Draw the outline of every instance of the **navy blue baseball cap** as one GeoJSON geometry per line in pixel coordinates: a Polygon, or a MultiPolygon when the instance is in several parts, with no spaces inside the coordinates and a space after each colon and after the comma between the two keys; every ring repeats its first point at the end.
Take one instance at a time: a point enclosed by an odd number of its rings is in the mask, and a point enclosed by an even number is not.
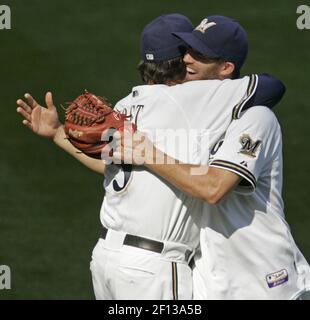
{"type": "Polygon", "coordinates": [[[188,46],[202,54],[207,56],[210,58],[221,58],[227,61],[234,63],[237,69],[240,70],[246,59],[248,51],[248,38],[246,32],[239,23],[229,17],[221,16],[209,16],[202,20],[202,22],[191,32],[173,32],[173,35],[183,40],[188,46]]]}
{"type": "Polygon", "coordinates": [[[190,20],[184,15],[174,13],[174,14],[161,15],[145,26],[141,36],[140,51],[142,60],[148,62],[158,62],[175,58],[181,56],[185,53],[185,46],[183,41],[172,35],[173,32],[191,32],[194,28],[190,20]]]}

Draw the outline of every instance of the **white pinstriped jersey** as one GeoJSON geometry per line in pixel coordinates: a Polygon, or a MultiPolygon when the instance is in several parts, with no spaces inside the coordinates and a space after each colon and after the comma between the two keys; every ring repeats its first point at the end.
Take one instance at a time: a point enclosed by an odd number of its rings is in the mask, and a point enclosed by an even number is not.
{"type": "MultiPolygon", "coordinates": [[[[134,87],[131,94],[116,104],[116,109],[131,115],[133,121],[137,122],[138,130],[150,133],[150,137],[159,149],[180,160],[186,162],[188,153],[195,156],[197,144],[202,130],[209,129],[211,134],[211,139],[208,145],[212,146],[212,141],[216,141],[227,128],[233,116],[238,117],[245,102],[254,93],[256,86],[257,76],[250,76],[238,80],[212,81],[196,81],[174,86],[158,85],[149,85],[134,87]],[[188,149],[181,144],[178,145],[183,152],[177,155],[171,144],[165,144],[162,136],[154,138],[153,133],[158,129],[165,129],[178,130],[183,129],[187,132],[192,129],[200,130],[193,142],[188,142],[188,149]]],[[[152,239],[186,244],[193,248],[197,246],[199,241],[199,231],[202,202],[187,196],[177,189],[146,169],[137,167],[111,165],[106,167],[104,186],[106,193],[101,210],[101,221],[106,227],[131,234],[147,237],[152,239]]]]}
{"type": "Polygon", "coordinates": [[[310,276],[309,265],[297,247],[293,239],[284,217],[281,193],[282,189],[282,140],[280,126],[273,112],[264,107],[254,107],[245,112],[241,118],[232,122],[223,138],[213,148],[210,158],[210,166],[220,168],[234,172],[244,178],[242,182],[236,190],[228,195],[216,206],[204,204],[203,227],[201,234],[201,243],[202,258],[196,260],[197,267],[194,272],[194,298],[201,299],[291,299],[298,292],[310,286],[310,276]]]}

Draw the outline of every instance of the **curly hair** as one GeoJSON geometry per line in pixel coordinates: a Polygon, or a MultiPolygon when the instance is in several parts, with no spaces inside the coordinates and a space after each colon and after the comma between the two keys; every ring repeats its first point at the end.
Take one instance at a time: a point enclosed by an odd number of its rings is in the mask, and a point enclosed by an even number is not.
{"type": "Polygon", "coordinates": [[[160,62],[150,62],[140,61],[137,68],[140,74],[141,78],[144,83],[164,84],[168,81],[178,82],[184,80],[186,75],[186,68],[185,64],[183,60],[183,56],[160,62]]]}

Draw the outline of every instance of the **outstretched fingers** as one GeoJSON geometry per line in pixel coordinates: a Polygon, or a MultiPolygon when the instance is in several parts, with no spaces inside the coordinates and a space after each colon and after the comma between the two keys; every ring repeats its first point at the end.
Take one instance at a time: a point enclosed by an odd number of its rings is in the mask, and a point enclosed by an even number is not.
{"type": "Polygon", "coordinates": [[[27,103],[20,99],[19,98],[16,102],[19,107],[17,110],[17,112],[19,112],[18,109],[22,109],[21,108],[28,113],[31,114],[32,110],[32,109],[27,103]]]}
{"type": "Polygon", "coordinates": [[[45,101],[48,109],[53,110],[51,109],[55,109],[55,106],[53,102],[52,94],[51,92],[47,92],[45,97],[45,101]]]}
{"type": "Polygon", "coordinates": [[[33,130],[33,128],[31,122],[27,121],[28,120],[23,120],[22,123],[30,129],[33,130]]]}
{"type": "Polygon", "coordinates": [[[17,110],[18,113],[22,115],[25,119],[26,120],[29,122],[31,122],[31,111],[30,113],[23,108],[22,107],[18,107],[17,110]]]}
{"type": "Polygon", "coordinates": [[[24,96],[26,99],[28,103],[28,104],[31,108],[32,109],[33,109],[39,105],[33,97],[28,93],[27,92],[24,96]]]}

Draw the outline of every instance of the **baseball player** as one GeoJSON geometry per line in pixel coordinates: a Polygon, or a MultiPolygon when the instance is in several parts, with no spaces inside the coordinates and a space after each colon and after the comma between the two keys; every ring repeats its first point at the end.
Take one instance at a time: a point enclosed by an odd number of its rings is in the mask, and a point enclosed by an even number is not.
{"type": "MultiPolygon", "coordinates": [[[[102,235],[93,252],[91,268],[96,299],[192,299],[192,274],[188,263],[194,254],[199,242],[199,222],[203,203],[188,196],[150,172],[125,165],[121,166],[110,165],[104,168],[105,180],[104,185],[106,192],[101,211],[101,219],[103,226],[102,235]]],[[[130,94],[116,105],[116,109],[127,113],[137,124],[141,130],[170,129],[209,129],[216,136],[225,131],[229,124],[232,116],[237,117],[243,109],[250,106],[260,80],[255,75],[238,80],[214,81],[200,81],[172,86],[161,84],[134,87],[130,94]],[[195,115],[190,106],[197,97],[200,97],[193,107],[195,115]],[[201,117],[207,119],[204,123],[200,121],[201,117]]],[[[177,14],[158,17],[145,28],[142,35],[141,52],[145,65],[139,66],[148,82],[157,83],[161,81],[172,85],[183,81],[186,71],[183,64],[181,42],[171,35],[171,31],[191,31],[193,27],[187,18],[177,14]],[[152,80],[148,68],[154,68],[152,80]]],[[[95,171],[102,172],[104,167],[101,161],[86,158],[75,154],[75,149],[65,141],[63,129],[58,120],[56,111],[49,92],[46,97],[47,109],[40,107],[30,95],[26,96],[28,103],[18,100],[18,110],[25,118],[24,123],[39,134],[52,137],[57,144],[95,171]],[[40,110],[42,122],[32,116],[40,110]],[[48,115],[54,119],[48,123],[41,115],[48,115]]],[[[166,153],[175,156],[174,150],[162,143],[161,139],[152,141],[166,153]]],[[[197,146],[193,144],[188,146],[191,152],[197,146]]],[[[186,161],[185,151],[184,156],[180,155],[179,160],[186,161]]]]}
{"type": "MultiPolygon", "coordinates": [[[[167,165],[154,164],[153,159],[147,159],[146,167],[159,175],[181,190],[192,196],[205,201],[202,218],[202,228],[200,236],[201,256],[196,256],[194,273],[194,299],[308,299],[310,288],[310,269],[306,260],[295,244],[284,215],[282,195],[282,139],[280,126],[273,112],[262,106],[257,106],[245,112],[239,119],[233,120],[229,127],[212,147],[209,159],[209,169],[207,173],[199,176],[191,175],[191,166],[183,164],[167,165]]],[[[244,61],[240,47],[234,47],[234,42],[226,41],[230,38],[226,30],[231,30],[236,35],[243,32],[233,21],[218,16],[205,18],[193,32],[175,33],[191,47],[184,59],[187,64],[188,77],[201,78],[206,76],[205,70],[211,67],[205,61],[218,59],[217,68],[212,76],[219,77],[230,67],[230,72],[223,76],[237,75],[244,61]],[[218,44],[225,39],[225,47],[218,44]],[[224,64],[228,61],[229,65],[224,64]]],[[[128,145],[125,155],[136,151],[128,145]]],[[[169,163],[174,162],[167,156],[169,163]]],[[[208,144],[201,147],[209,148],[208,144]]]]}

